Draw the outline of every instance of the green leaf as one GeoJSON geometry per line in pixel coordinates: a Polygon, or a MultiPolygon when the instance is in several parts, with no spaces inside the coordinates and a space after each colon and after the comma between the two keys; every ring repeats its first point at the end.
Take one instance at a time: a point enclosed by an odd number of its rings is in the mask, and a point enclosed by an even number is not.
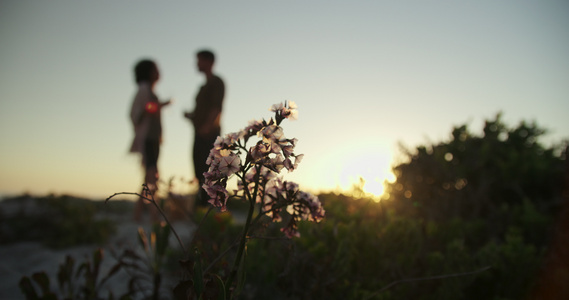
{"type": "Polygon", "coordinates": [[[94,265],[98,268],[100,265],[102,261],[103,257],[103,249],[101,248],[99,248],[95,250],[93,254],[93,259],[94,265]]]}
{"type": "Polygon", "coordinates": [[[77,277],[79,277],[82,271],[85,270],[86,273],[90,272],[90,263],[88,262],[83,262],[78,268],[75,275],[77,277]]]}
{"type": "Polygon", "coordinates": [[[225,286],[223,281],[220,276],[216,275],[214,275],[214,277],[218,283],[219,287],[220,287],[219,291],[218,300],[225,300],[226,298],[225,290],[225,286]]]}
{"type": "Polygon", "coordinates": [[[193,271],[194,271],[193,277],[194,285],[195,290],[197,295],[199,296],[203,293],[204,287],[203,276],[203,272],[201,262],[201,256],[197,248],[194,251],[195,255],[195,259],[193,271]]]}
{"type": "Polygon", "coordinates": [[[168,223],[164,224],[160,227],[158,229],[157,239],[156,252],[159,256],[163,256],[165,253],[168,246],[169,239],[171,227],[168,223]]]}
{"type": "Polygon", "coordinates": [[[149,248],[148,239],[144,230],[142,227],[139,227],[138,230],[138,238],[139,242],[144,249],[147,253],[149,252],[149,248]]]}
{"type": "Polygon", "coordinates": [[[95,250],[93,254],[93,276],[95,281],[98,276],[99,270],[103,257],[103,249],[101,248],[99,248],[95,250]]]}
{"type": "Polygon", "coordinates": [[[39,300],[37,293],[34,288],[31,281],[28,277],[24,276],[25,277],[22,277],[19,283],[19,286],[22,292],[26,297],[27,300],[39,300]]]}
{"type": "Polygon", "coordinates": [[[75,260],[69,255],[67,255],[64,263],[59,266],[59,269],[57,275],[58,284],[61,291],[65,290],[64,289],[65,284],[68,284],[69,286],[68,296],[71,296],[72,292],[71,277],[72,277],[75,260]]]}
{"type": "Polygon", "coordinates": [[[115,274],[122,268],[123,264],[122,262],[119,262],[112,267],[104,278],[102,278],[102,280],[99,285],[101,286],[109,279],[115,274]]]}
{"type": "Polygon", "coordinates": [[[121,269],[122,265],[121,263],[117,263],[117,264],[113,266],[109,272],[108,271],[107,277],[111,277],[112,276],[116,273],[121,269]]]}
{"type": "Polygon", "coordinates": [[[50,282],[48,277],[46,273],[42,271],[42,272],[33,273],[32,278],[40,287],[44,295],[51,293],[50,288],[50,282]]]}

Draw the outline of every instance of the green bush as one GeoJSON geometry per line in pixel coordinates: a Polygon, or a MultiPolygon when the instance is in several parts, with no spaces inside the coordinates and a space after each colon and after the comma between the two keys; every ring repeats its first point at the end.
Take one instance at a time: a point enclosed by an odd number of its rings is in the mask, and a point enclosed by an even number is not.
{"type": "Polygon", "coordinates": [[[329,214],[321,224],[301,224],[301,238],[295,241],[282,241],[266,239],[258,239],[250,242],[248,248],[247,272],[249,288],[243,299],[257,299],[269,296],[273,299],[479,299],[519,299],[529,291],[543,254],[543,245],[532,244],[524,240],[522,232],[513,228],[499,239],[484,238],[487,231],[483,222],[454,219],[444,222],[428,222],[403,216],[397,216],[394,210],[383,211],[380,205],[370,200],[355,200],[348,197],[328,194],[320,195],[329,214]],[[392,283],[409,279],[422,279],[402,282],[380,292],[385,287],[392,283]],[[334,215],[330,211],[347,212],[357,210],[357,214],[340,213],[334,215]],[[461,275],[438,279],[442,275],[461,275]]]}
{"type": "Polygon", "coordinates": [[[116,225],[113,221],[106,219],[96,219],[96,212],[101,209],[99,204],[93,201],[67,196],[58,196],[50,195],[32,199],[35,206],[34,213],[27,213],[21,212],[11,216],[3,218],[2,235],[4,243],[28,240],[39,241],[50,247],[61,248],[83,244],[102,244],[116,231],[116,225]]]}
{"type": "Polygon", "coordinates": [[[544,147],[537,139],[546,132],[534,124],[520,123],[516,128],[508,128],[497,115],[496,119],[487,121],[481,137],[469,132],[466,125],[453,128],[450,141],[427,146],[418,146],[415,151],[407,151],[408,160],[394,167],[396,181],[387,186],[387,197],[378,203],[371,200],[353,198],[345,195],[325,194],[319,196],[327,213],[324,221],[318,224],[300,224],[301,237],[289,243],[287,248],[272,240],[261,240],[250,243],[248,251],[252,257],[248,262],[249,300],[270,296],[275,299],[522,299],[529,294],[551,237],[551,227],[562,202],[561,180],[564,172],[560,146],[544,147]]]}

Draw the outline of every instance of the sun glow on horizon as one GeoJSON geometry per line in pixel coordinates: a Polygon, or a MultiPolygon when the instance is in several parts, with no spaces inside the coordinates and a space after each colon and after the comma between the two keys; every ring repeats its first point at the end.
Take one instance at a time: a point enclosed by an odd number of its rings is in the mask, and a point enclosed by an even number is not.
{"type": "Polygon", "coordinates": [[[363,193],[363,196],[371,197],[378,200],[381,198],[385,190],[385,181],[393,181],[393,175],[391,172],[391,166],[393,158],[388,147],[377,142],[361,141],[346,142],[344,147],[331,151],[320,157],[319,168],[323,175],[319,183],[320,186],[326,186],[338,192],[347,193],[363,193]]]}

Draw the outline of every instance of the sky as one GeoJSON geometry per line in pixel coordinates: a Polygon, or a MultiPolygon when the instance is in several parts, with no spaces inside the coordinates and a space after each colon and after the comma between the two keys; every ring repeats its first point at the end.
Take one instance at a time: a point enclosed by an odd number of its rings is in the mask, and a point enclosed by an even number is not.
{"type": "Polygon", "coordinates": [[[164,109],[162,117],[164,134],[159,163],[161,178],[183,181],[193,178],[191,155],[193,128],[181,115],[194,107],[194,97],[205,79],[195,68],[195,52],[203,48],[212,49],[217,55],[214,70],[226,83],[222,128],[223,134],[242,130],[251,119],[271,118],[270,105],[288,100],[298,103],[299,120],[282,123],[286,137],[299,139],[296,151],[305,155],[298,169],[283,178],[298,182],[302,188],[314,192],[348,188],[362,176],[369,192],[379,193],[392,165],[400,159],[399,143],[410,147],[448,140],[453,126],[467,124],[473,133],[481,132],[483,122],[501,112],[507,125],[515,126],[522,120],[533,121],[550,131],[543,141],[551,144],[569,138],[569,1],[319,1],[34,1],[2,0],[0,6],[0,195],[56,193],[103,199],[117,192],[139,192],[143,176],[138,157],[127,153],[133,136],[128,114],[136,89],[132,67],[142,58],[155,59],[162,74],[155,91],[161,99],[175,98],[174,104],[164,109]]]}

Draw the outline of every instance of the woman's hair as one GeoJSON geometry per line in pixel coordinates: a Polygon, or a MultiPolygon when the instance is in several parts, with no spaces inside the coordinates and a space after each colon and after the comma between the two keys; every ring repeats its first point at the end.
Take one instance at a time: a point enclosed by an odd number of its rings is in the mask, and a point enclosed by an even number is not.
{"type": "Polygon", "coordinates": [[[156,63],[153,61],[148,59],[144,59],[144,60],[139,61],[136,65],[134,69],[136,82],[139,83],[143,81],[147,81],[152,82],[156,80],[157,80],[158,73],[158,69],[156,63]]]}

